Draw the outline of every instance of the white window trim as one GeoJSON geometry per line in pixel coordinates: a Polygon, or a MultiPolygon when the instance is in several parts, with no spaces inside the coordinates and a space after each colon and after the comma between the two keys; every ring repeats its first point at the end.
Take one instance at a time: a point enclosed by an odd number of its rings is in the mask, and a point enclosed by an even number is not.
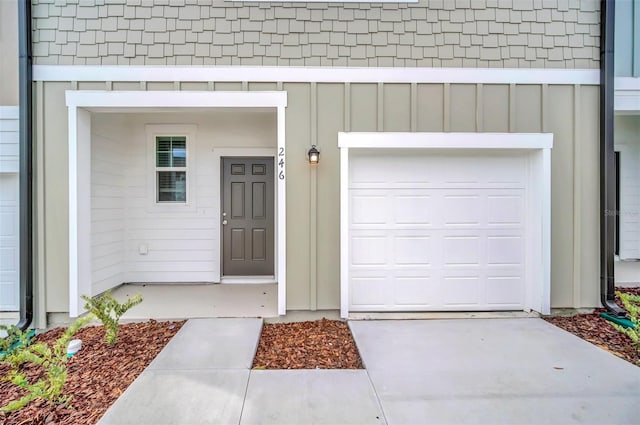
{"type": "Polygon", "coordinates": [[[529,179],[530,197],[539,208],[528,212],[527,222],[534,224],[527,230],[531,238],[527,253],[533,264],[527,268],[527,279],[529,284],[525,289],[525,307],[546,314],[550,313],[550,246],[551,152],[554,134],[546,133],[527,134],[509,133],[408,133],[400,132],[356,133],[338,132],[338,145],[340,152],[340,267],[341,318],[348,318],[350,300],[349,277],[350,252],[349,239],[349,162],[351,151],[361,149],[429,149],[435,151],[464,149],[503,150],[513,150],[530,151],[529,179]]]}
{"type": "MultiPolygon", "coordinates": [[[[287,93],[283,91],[263,92],[238,92],[216,91],[207,92],[187,91],[152,92],[106,91],[86,91],[71,90],[64,92],[68,109],[69,208],[69,316],[76,317],[84,311],[84,303],[80,295],[91,295],[91,235],[90,190],[90,135],[91,111],[131,112],[139,108],[147,108],[234,107],[238,108],[269,107],[276,109],[277,129],[277,155],[286,161],[285,110],[287,103],[287,93]]],[[[286,174],[283,169],[282,178],[277,179],[277,199],[278,215],[276,219],[278,231],[277,254],[278,304],[278,313],[282,315],[286,314],[286,174]]]]}
{"type": "Polygon", "coordinates": [[[196,184],[197,176],[196,167],[195,152],[197,148],[197,126],[190,124],[183,125],[161,124],[146,124],[145,129],[147,140],[147,196],[149,212],[177,212],[184,211],[195,212],[197,203],[196,184]],[[186,137],[186,148],[187,152],[186,165],[186,202],[158,202],[157,197],[156,136],[182,136],[186,137]]]}

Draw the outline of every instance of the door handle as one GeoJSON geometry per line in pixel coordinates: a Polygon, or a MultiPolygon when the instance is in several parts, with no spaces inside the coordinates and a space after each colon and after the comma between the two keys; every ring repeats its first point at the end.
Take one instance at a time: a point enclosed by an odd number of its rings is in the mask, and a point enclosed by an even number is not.
{"type": "Polygon", "coordinates": [[[227,221],[225,218],[222,222],[222,225],[226,226],[228,222],[227,221]]]}

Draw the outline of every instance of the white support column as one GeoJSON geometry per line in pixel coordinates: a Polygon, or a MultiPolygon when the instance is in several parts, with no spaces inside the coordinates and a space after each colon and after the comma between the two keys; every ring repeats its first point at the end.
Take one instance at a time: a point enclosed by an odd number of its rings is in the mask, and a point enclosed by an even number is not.
{"type": "Polygon", "coordinates": [[[277,106],[277,148],[276,159],[277,197],[278,214],[277,217],[277,250],[278,254],[277,265],[278,301],[278,315],[286,315],[286,211],[286,150],[285,143],[286,139],[285,134],[285,106],[277,106]]]}
{"type": "MultiPolygon", "coordinates": [[[[348,318],[350,301],[349,296],[349,206],[349,148],[343,147],[340,150],[340,280],[341,284],[340,307],[340,313],[342,318],[348,318]]],[[[341,133],[338,137],[340,142],[341,133]]]]}
{"type": "Polygon", "coordinates": [[[84,312],[83,303],[81,295],[91,295],[91,242],[90,238],[91,224],[91,189],[90,185],[91,169],[91,140],[90,113],[83,109],[72,106],[68,109],[69,151],[69,279],[70,283],[69,300],[69,313],[71,317],[76,317],[84,312]]]}

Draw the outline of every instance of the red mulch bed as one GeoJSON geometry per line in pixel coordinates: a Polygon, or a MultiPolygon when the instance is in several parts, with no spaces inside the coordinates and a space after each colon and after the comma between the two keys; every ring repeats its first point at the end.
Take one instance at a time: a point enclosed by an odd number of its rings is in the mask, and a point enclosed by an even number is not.
{"type": "MultiPolygon", "coordinates": [[[[625,360],[637,365],[640,360],[640,357],[631,340],[627,335],[620,332],[611,326],[610,322],[598,316],[605,309],[598,309],[590,314],[578,314],[570,316],[560,316],[544,317],[547,321],[625,360]]],[[[619,291],[640,295],[640,288],[618,288],[619,291]]],[[[619,305],[623,304],[617,300],[619,305]]]]}
{"type": "Polygon", "coordinates": [[[291,323],[264,324],[253,366],[257,369],[359,369],[363,368],[359,353],[347,324],[341,321],[322,319],[323,320],[291,323]]]}
{"type": "MultiPolygon", "coordinates": [[[[0,413],[0,423],[21,425],[60,424],[70,425],[95,424],[105,412],[156,356],[185,322],[159,322],[153,321],[121,325],[117,343],[113,346],[108,346],[104,341],[104,331],[102,326],[94,326],[81,329],[74,337],[83,341],[82,349],[67,362],[68,375],[64,390],[64,395],[72,396],[69,406],[49,404],[45,401],[35,400],[21,410],[5,414],[0,413]]],[[[8,382],[0,382],[0,407],[19,398],[24,392],[8,382]]],[[[38,335],[35,340],[51,344],[64,332],[63,327],[38,335]]],[[[40,368],[29,365],[25,367],[30,379],[37,379],[40,373],[40,368]]],[[[8,370],[7,364],[0,364],[0,376],[5,376],[8,370]]]]}

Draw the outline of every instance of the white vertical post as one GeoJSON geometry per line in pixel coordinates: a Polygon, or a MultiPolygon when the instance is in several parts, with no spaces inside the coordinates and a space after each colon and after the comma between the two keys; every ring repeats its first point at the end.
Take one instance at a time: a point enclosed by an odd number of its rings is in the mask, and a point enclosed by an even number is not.
{"type": "Polygon", "coordinates": [[[543,246],[542,254],[543,274],[542,304],[541,313],[546,315],[550,314],[550,284],[551,262],[551,148],[546,148],[542,150],[542,165],[543,169],[541,175],[543,180],[542,203],[542,248],[543,246]]]}
{"type": "Polygon", "coordinates": [[[277,216],[277,256],[278,254],[277,265],[278,299],[278,315],[286,315],[286,173],[285,120],[285,105],[277,107],[277,141],[276,164],[277,194],[278,215],[277,216]]]}
{"type": "Polygon", "coordinates": [[[71,105],[68,110],[68,126],[69,190],[69,313],[71,317],[76,317],[84,312],[81,295],[92,295],[91,286],[91,248],[90,243],[91,221],[91,145],[90,112],[71,105]]]}
{"type": "MultiPolygon", "coordinates": [[[[341,317],[347,319],[349,314],[349,304],[350,300],[349,293],[349,216],[349,149],[341,146],[340,151],[340,289],[341,297],[340,301],[341,311],[341,317]]],[[[338,140],[340,144],[341,133],[339,133],[338,140]]]]}
{"type": "Polygon", "coordinates": [[[78,237],[77,218],[78,213],[77,196],[78,189],[77,160],[77,108],[72,106],[68,108],[68,163],[69,167],[68,172],[69,176],[68,180],[69,190],[68,198],[69,206],[68,218],[69,244],[69,313],[71,317],[76,317],[79,315],[78,306],[78,246],[77,241],[78,237]]]}

